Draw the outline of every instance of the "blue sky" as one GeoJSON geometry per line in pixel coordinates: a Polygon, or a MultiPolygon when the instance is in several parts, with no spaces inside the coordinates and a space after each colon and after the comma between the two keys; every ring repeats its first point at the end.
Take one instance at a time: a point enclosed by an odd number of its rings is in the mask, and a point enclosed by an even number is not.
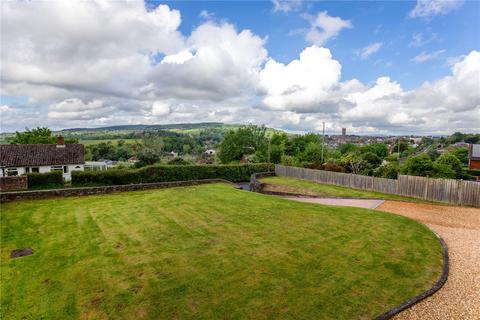
{"type": "Polygon", "coordinates": [[[292,131],[320,131],[324,121],[328,132],[337,134],[345,126],[349,132],[364,134],[448,134],[455,131],[480,132],[480,1],[455,0],[379,1],[149,1],[62,1],[14,1],[1,2],[1,16],[0,131],[15,131],[27,127],[48,126],[54,129],[73,127],[91,127],[124,124],[151,124],[214,121],[229,123],[255,123],[292,131]]]}
{"type": "MultiPolygon", "coordinates": [[[[181,10],[183,20],[180,28],[185,35],[205,20],[200,14],[204,9],[219,21],[227,20],[239,29],[250,29],[255,33],[263,37],[268,37],[266,45],[270,56],[276,60],[285,63],[295,59],[307,44],[302,35],[293,31],[309,28],[309,22],[302,17],[305,13],[314,15],[321,11],[327,11],[329,15],[352,21],[353,28],[343,30],[337,38],[329,40],[326,45],[332,52],[334,57],[342,63],[342,79],[356,78],[368,84],[381,76],[388,75],[399,82],[403,88],[409,90],[417,87],[425,81],[434,80],[449,73],[448,58],[456,57],[471,51],[480,49],[480,40],[479,29],[480,1],[468,1],[458,8],[445,15],[439,15],[435,17],[415,19],[409,18],[409,13],[417,4],[413,1],[308,1],[295,10],[287,12],[275,12],[270,1],[167,1],[168,6],[181,10]],[[354,52],[374,42],[383,42],[381,49],[367,59],[361,60],[354,52]],[[419,64],[410,60],[422,52],[431,53],[440,50],[446,50],[437,58],[421,63],[422,72],[418,72],[419,64]],[[426,43],[415,47],[411,45],[414,34],[421,34],[426,43]]],[[[155,7],[161,2],[153,1],[148,4],[155,7]]]]}

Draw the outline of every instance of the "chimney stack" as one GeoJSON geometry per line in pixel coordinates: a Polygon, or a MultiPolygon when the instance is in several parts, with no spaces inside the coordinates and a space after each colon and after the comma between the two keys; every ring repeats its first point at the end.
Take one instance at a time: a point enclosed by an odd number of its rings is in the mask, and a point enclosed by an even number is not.
{"type": "Polygon", "coordinates": [[[59,135],[58,137],[57,135],[57,148],[61,148],[65,147],[65,142],[63,136],[59,135]]]}

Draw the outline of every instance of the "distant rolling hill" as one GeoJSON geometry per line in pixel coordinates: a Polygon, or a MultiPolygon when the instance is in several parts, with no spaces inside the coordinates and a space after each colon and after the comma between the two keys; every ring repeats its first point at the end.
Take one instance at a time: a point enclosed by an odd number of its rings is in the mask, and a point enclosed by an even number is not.
{"type": "Polygon", "coordinates": [[[204,122],[200,123],[191,123],[169,124],[165,124],[145,125],[141,124],[135,125],[121,125],[101,127],[89,128],[74,128],[62,129],[55,132],[70,132],[93,131],[121,131],[125,130],[130,131],[141,131],[151,129],[151,130],[168,129],[176,129],[185,130],[207,128],[229,126],[224,124],[220,122],[204,122]]]}

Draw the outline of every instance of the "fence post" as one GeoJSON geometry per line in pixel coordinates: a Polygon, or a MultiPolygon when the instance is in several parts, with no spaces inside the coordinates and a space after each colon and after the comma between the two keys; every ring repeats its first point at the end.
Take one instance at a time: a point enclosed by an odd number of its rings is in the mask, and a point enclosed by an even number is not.
{"type": "Polygon", "coordinates": [[[430,183],[430,179],[431,178],[427,177],[426,178],[424,189],[424,194],[423,196],[424,200],[427,200],[428,191],[428,187],[430,183]]]}
{"type": "Polygon", "coordinates": [[[465,183],[464,184],[463,180],[457,180],[457,186],[458,190],[456,199],[455,203],[457,204],[461,204],[463,201],[463,194],[465,183]]]}

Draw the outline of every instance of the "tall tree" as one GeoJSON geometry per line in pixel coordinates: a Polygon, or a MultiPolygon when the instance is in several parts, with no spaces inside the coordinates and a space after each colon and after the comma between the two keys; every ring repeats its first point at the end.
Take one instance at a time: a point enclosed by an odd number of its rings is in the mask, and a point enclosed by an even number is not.
{"type": "MultiPolygon", "coordinates": [[[[15,137],[9,142],[12,144],[54,144],[57,142],[57,138],[53,135],[51,130],[46,127],[38,127],[30,130],[26,128],[25,132],[16,132],[15,137]]],[[[71,138],[64,139],[65,143],[78,143],[78,139],[71,138]]]]}
{"type": "Polygon", "coordinates": [[[440,156],[435,162],[436,164],[440,164],[445,165],[455,172],[455,177],[459,179],[463,177],[462,165],[460,160],[452,153],[445,153],[440,156]]]}
{"type": "Polygon", "coordinates": [[[236,130],[231,130],[225,135],[224,140],[220,143],[218,157],[222,163],[227,163],[240,160],[245,155],[255,154],[256,151],[267,144],[266,133],[266,128],[263,126],[259,127],[259,126],[250,125],[241,127],[236,130]]]}

